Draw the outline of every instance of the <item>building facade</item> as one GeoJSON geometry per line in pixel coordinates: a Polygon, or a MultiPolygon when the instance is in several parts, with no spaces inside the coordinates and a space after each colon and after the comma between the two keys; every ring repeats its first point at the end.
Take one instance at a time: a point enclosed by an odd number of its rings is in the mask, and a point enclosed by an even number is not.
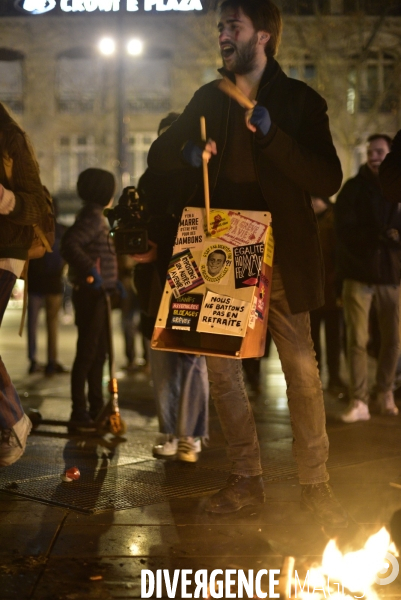
{"type": "MultiPolygon", "coordinates": [[[[79,172],[91,165],[114,171],[121,185],[136,184],[145,167],[148,148],[156,136],[158,122],[170,111],[181,111],[199,86],[215,78],[221,61],[218,55],[215,2],[203,0],[16,0],[5,3],[0,14],[0,98],[31,137],[40,163],[43,182],[59,198],[63,212],[76,211],[75,185],[79,172]],[[106,55],[99,52],[99,42],[106,38],[115,42],[115,53],[106,55]],[[134,55],[127,53],[127,43],[137,40],[134,55]],[[144,48],[138,55],[139,41],[144,48]]],[[[334,138],[346,176],[350,176],[364,158],[364,143],[368,134],[379,131],[393,135],[401,126],[400,88],[401,74],[401,3],[393,1],[359,0],[277,0],[283,12],[284,32],[278,59],[287,74],[305,81],[317,89],[327,100],[334,138]]]]}

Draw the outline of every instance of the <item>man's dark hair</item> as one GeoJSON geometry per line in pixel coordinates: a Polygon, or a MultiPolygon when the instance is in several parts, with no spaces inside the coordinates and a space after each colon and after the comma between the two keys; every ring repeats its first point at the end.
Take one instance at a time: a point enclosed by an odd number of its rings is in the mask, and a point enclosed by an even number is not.
{"type": "Polygon", "coordinates": [[[276,5],[269,0],[224,0],[220,6],[220,13],[228,9],[241,9],[244,14],[250,19],[256,32],[263,31],[270,33],[270,38],[265,46],[265,52],[266,56],[276,56],[281,39],[282,27],[282,21],[280,12],[276,5]]]}
{"type": "Polygon", "coordinates": [[[207,259],[208,261],[211,256],[211,255],[215,253],[218,254],[222,255],[224,258],[225,261],[227,258],[226,253],[223,251],[219,249],[215,249],[209,254],[207,259]]]}
{"type": "Polygon", "coordinates": [[[392,142],[392,138],[386,134],[382,134],[377,133],[370,135],[367,140],[367,143],[380,139],[384,139],[386,142],[390,150],[391,148],[392,142]]]}

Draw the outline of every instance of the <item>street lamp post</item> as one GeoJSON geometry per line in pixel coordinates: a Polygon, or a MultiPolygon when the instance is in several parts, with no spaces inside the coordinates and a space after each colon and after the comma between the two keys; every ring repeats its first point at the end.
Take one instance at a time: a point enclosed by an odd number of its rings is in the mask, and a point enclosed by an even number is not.
{"type": "Polygon", "coordinates": [[[127,172],[127,145],[125,117],[125,104],[126,98],[125,91],[124,70],[124,55],[119,51],[117,58],[117,84],[116,88],[117,98],[117,142],[119,177],[119,185],[122,190],[127,185],[125,172],[127,172]]]}
{"type": "Polygon", "coordinates": [[[125,48],[126,52],[124,53],[120,45],[123,38],[123,32],[120,23],[119,32],[119,44],[117,45],[113,38],[107,37],[101,39],[98,46],[101,53],[106,56],[116,55],[116,105],[117,125],[116,129],[117,139],[117,151],[119,174],[119,179],[118,183],[119,191],[130,183],[130,175],[128,171],[127,148],[127,139],[125,109],[126,98],[125,89],[125,67],[126,55],[135,56],[139,56],[143,50],[143,44],[141,40],[135,38],[128,41],[125,48]]]}

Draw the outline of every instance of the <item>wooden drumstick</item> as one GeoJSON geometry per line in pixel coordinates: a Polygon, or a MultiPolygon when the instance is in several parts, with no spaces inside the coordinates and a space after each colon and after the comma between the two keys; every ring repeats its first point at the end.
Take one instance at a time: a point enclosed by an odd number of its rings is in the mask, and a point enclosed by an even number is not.
{"type": "MultiPolygon", "coordinates": [[[[207,159],[202,156],[203,174],[204,188],[204,192],[206,215],[206,219],[207,235],[211,235],[210,224],[210,201],[209,188],[208,167],[208,163],[207,159]]],[[[201,139],[205,142],[207,141],[206,132],[206,126],[205,117],[201,115],[200,119],[201,139]]]]}
{"type": "Polygon", "coordinates": [[[242,106],[247,109],[253,109],[255,105],[231,80],[226,77],[222,77],[224,78],[217,82],[217,87],[222,91],[235,100],[242,106]]]}

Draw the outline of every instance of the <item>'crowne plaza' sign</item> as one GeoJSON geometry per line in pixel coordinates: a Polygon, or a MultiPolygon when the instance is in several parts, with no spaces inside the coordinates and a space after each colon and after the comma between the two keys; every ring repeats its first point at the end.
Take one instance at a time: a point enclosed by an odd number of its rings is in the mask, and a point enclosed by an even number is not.
{"type": "Polygon", "coordinates": [[[39,15],[53,11],[59,13],[90,13],[96,11],[108,13],[123,11],[130,12],[143,11],[183,11],[187,12],[192,11],[202,11],[203,9],[201,0],[16,0],[15,7],[26,14],[39,15]]]}

